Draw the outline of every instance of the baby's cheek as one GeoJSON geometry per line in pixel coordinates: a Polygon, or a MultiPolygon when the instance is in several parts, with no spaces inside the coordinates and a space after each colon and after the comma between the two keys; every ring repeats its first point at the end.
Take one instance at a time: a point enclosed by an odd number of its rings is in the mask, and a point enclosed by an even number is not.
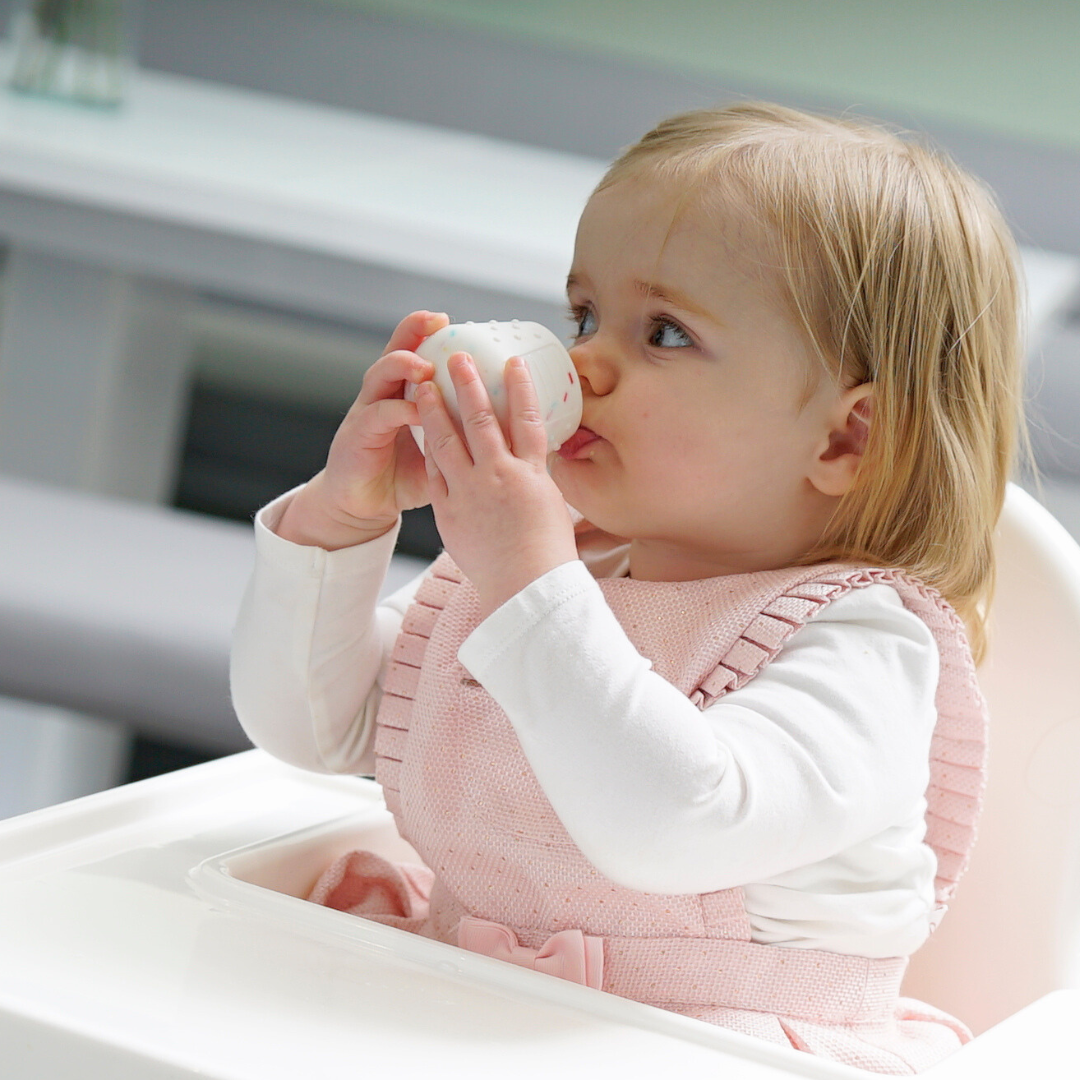
{"type": "Polygon", "coordinates": [[[655,452],[672,458],[686,466],[688,457],[698,461],[718,458],[724,454],[729,440],[729,432],[712,416],[702,416],[684,411],[678,415],[669,417],[661,424],[655,421],[650,425],[655,452]]]}

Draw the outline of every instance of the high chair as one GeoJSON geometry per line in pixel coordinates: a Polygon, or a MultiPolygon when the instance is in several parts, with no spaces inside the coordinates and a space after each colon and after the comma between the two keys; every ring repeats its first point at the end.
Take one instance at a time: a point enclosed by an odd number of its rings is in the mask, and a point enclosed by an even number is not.
{"type": "Polygon", "coordinates": [[[1077,932],[1080,922],[1080,547],[1050,513],[1025,491],[1010,484],[996,540],[997,582],[990,609],[988,654],[978,674],[990,711],[988,784],[972,862],[938,931],[912,959],[903,992],[931,1002],[962,1018],[977,1034],[1050,991],[1080,982],[1076,966],[1077,932]]]}
{"type": "MultiPolygon", "coordinates": [[[[309,775],[253,751],[0,822],[0,1074],[7,1080],[46,1080],[68,1074],[87,1080],[263,1080],[391,1074],[550,1080],[550,1076],[643,1078],[666,1074],[742,1080],[857,1080],[870,1074],[307,903],[303,898],[321,870],[337,855],[358,845],[401,859],[409,856],[372,780],[309,775]]],[[[991,775],[980,841],[953,910],[912,968],[906,991],[953,1011],[979,1031],[1008,1017],[925,1074],[929,1080],[985,1080],[1080,1076],[1080,1057],[1072,1033],[1080,1019],[1080,989],[1051,991],[1069,985],[1076,825],[1073,775],[1080,764],[1080,694],[1080,548],[1030,496],[1011,488],[998,537],[1001,565],[992,618],[992,648],[981,677],[993,711],[991,775]]]]}

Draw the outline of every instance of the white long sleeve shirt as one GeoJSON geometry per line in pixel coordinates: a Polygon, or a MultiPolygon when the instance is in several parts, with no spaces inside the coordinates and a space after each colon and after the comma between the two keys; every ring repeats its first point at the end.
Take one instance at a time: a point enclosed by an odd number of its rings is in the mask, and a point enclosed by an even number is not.
{"type": "MultiPolygon", "coordinates": [[[[935,857],[922,840],[939,656],[931,633],[888,586],[874,585],[837,599],[789,640],[779,655],[747,685],[702,710],[653,671],[623,633],[589,568],[581,561],[566,563],[534,582],[479,625],[459,650],[459,659],[506,712],[542,788],[577,846],[600,871],[623,886],[660,893],[706,892],[741,885],[755,942],[871,956],[907,955],[923,943],[931,927],[935,857]]],[[[282,496],[257,517],[257,567],[238,620],[233,657],[233,696],[239,718],[255,744],[302,768],[335,773],[371,772],[371,738],[390,651],[419,580],[378,602],[396,534],[335,553],[291,544],[272,532],[290,496],[282,496]]],[[[620,572],[618,552],[606,557],[605,573],[620,572]]]]}

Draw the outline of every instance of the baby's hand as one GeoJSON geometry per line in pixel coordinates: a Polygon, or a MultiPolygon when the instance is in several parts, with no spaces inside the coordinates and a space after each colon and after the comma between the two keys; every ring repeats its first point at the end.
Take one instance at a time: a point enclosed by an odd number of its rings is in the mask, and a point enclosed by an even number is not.
{"type": "Polygon", "coordinates": [[[482,617],[489,614],[538,577],[577,556],[573,525],[566,504],[546,469],[548,440],[528,367],[519,357],[509,360],[505,374],[509,420],[508,438],[504,435],[476,366],[466,353],[454,354],[448,365],[461,415],[463,433],[454,425],[435,383],[425,383],[418,388],[417,403],[424,429],[430,497],[440,534],[450,554],[478,591],[482,617]]]}
{"type": "Polygon", "coordinates": [[[425,463],[408,426],[420,424],[416,404],[403,398],[405,386],[431,379],[435,369],[413,351],[424,339],[450,322],[445,314],[420,311],[407,316],[393,332],[384,355],[367,370],[360,393],[334,436],[325,468],[310,481],[289,504],[277,528],[278,535],[293,542],[333,550],[373,539],[391,530],[402,510],[425,505],[429,500],[425,463]]]}

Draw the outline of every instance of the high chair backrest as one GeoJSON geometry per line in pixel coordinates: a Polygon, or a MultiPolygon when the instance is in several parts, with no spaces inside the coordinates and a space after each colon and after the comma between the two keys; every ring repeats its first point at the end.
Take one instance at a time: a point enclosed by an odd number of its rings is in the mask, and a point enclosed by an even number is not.
{"type": "Polygon", "coordinates": [[[1080,547],[1046,509],[1020,488],[1010,484],[996,539],[997,582],[990,612],[990,646],[978,675],[990,709],[989,779],[977,841],[970,866],[940,928],[912,960],[903,992],[950,1011],[978,1033],[1067,982],[1080,900],[1080,680],[1080,547]]]}

